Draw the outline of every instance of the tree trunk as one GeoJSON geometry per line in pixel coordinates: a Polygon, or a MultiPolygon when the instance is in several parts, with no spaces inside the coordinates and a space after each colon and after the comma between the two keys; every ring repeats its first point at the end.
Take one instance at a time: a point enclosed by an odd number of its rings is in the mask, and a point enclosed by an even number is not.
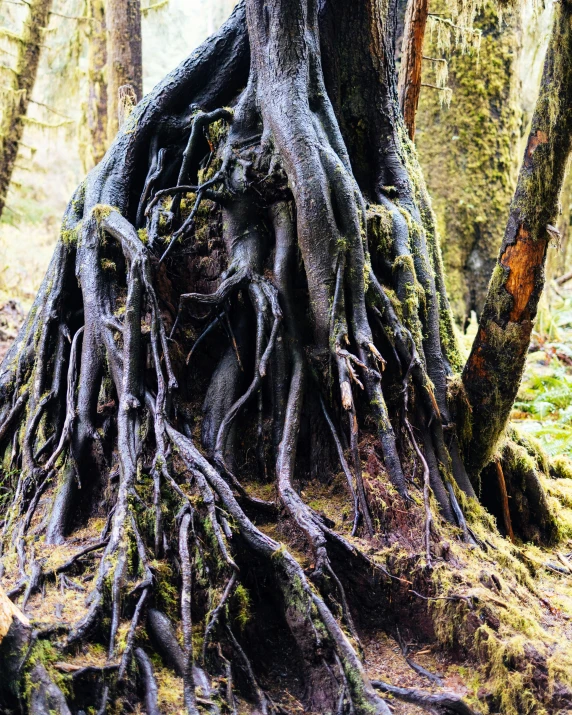
{"type": "Polygon", "coordinates": [[[409,0],[406,10],[403,35],[399,81],[399,102],[407,131],[411,140],[415,139],[416,117],[421,89],[424,39],[429,9],[429,0],[409,0]]]}
{"type": "Polygon", "coordinates": [[[105,11],[105,18],[107,33],[107,134],[108,145],[112,142],[119,128],[120,102],[120,88],[130,85],[138,102],[142,96],[142,45],[140,0],[106,0],[105,11]]]}
{"type": "Polygon", "coordinates": [[[10,89],[10,96],[3,109],[3,117],[0,138],[0,217],[3,212],[10,183],[24,129],[24,121],[36,79],[42,44],[44,40],[44,33],[48,25],[53,0],[32,0],[29,4],[29,13],[25,21],[21,35],[16,41],[17,49],[12,83],[10,89]]]}
{"type": "MultiPolygon", "coordinates": [[[[105,156],[77,190],[68,207],[53,260],[26,323],[0,368],[0,442],[5,450],[7,500],[2,539],[10,594],[32,610],[39,590],[56,599],[56,581],[71,589],[69,573],[82,573],[90,598],[82,597],[72,623],[48,626],[41,634],[57,652],[58,668],[75,668],[68,655],[103,643],[108,659],[75,674],[68,695],[72,711],[104,708],[158,710],[157,662],[175,671],[179,710],[195,714],[199,706],[267,713],[295,698],[304,711],[390,715],[380,690],[427,707],[471,715],[471,709],[452,693],[439,696],[371,681],[358,640],[363,629],[408,627],[435,632],[418,585],[431,588],[434,561],[444,568],[442,532],[486,549],[465,518],[463,506],[481,514],[462,459],[454,415],[455,369],[460,369],[433,216],[422,176],[399,109],[393,53],[394,5],[362,0],[348,12],[346,0],[318,4],[311,0],[245,0],[218,33],[190,56],[135,108],[105,156]],[[319,498],[320,490],[336,485],[339,502],[319,498]],[[402,568],[391,555],[397,542],[407,555],[402,568]],[[441,513],[432,512],[431,488],[441,513]]],[[[481,622],[472,601],[453,623],[481,622]]],[[[34,712],[29,697],[22,709],[34,712]]]]}
{"type": "Polygon", "coordinates": [[[572,144],[572,53],[571,4],[564,1],[555,10],[555,19],[538,98],[516,190],[499,256],[491,280],[477,335],[468,361],[463,372],[463,382],[471,407],[472,437],[466,460],[470,473],[476,476],[491,459],[499,438],[506,426],[522,375],[537,307],[544,283],[544,270],[548,244],[554,233],[553,225],[558,215],[559,197],[572,144]]]}
{"type": "Polygon", "coordinates": [[[106,77],[107,59],[107,38],[104,0],[90,0],[89,9],[91,21],[89,28],[88,47],[88,68],[87,72],[88,86],[88,93],[82,129],[83,138],[81,150],[83,167],[86,173],[103,159],[108,146],[107,133],[107,118],[108,90],[106,77]]]}
{"type": "MultiPolygon", "coordinates": [[[[521,111],[518,104],[519,88],[518,66],[519,58],[520,9],[504,10],[500,24],[496,6],[489,2],[484,4],[475,20],[474,28],[483,32],[479,54],[454,52],[448,60],[448,85],[453,93],[450,107],[444,107],[438,89],[423,88],[417,119],[416,146],[432,200],[440,231],[448,294],[457,321],[464,328],[473,310],[480,317],[487,293],[488,283],[496,261],[508,210],[515,189],[518,170],[517,149],[520,145],[521,111]]],[[[438,59],[440,54],[436,38],[427,37],[424,52],[426,56],[438,59]]],[[[424,76],[427,83],[437,84],[434,71],[437,63],[425,61],[424,76]]],[[[431,12],[446,14],[447,3],[436,2],[431,5],[431,12]]]]}

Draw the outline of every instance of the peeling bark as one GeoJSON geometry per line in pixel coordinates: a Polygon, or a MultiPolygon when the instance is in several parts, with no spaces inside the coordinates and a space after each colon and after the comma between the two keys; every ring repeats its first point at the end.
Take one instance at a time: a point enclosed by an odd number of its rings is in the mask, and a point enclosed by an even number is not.
{"type": "Polygon", "coordinates": [[[429,0],[409,0],[406,11],[403,36],[399,82],[399,101],[406,128],[411,140],[415,139],[416,117],[421,89],[421,81],[424,39],[429,9],[429,0]]]}
{"type": "Polygon", "coordinates": [[[497,264],[492,277],[478,332],[463,374],[463,382],[471,406],[472,438],[466,449],[466,463],[472,477],[476,479],[482,469],[492,458],[499,438],[506,426],[522,375],[537,307],[544,283],[544,271],[550,228],[558,214],[558,201],[572,144],[572,32],[570,26],[572,14],[570,3],[566,2],[557,7],[540,90],[515,194],[497,264]]]}

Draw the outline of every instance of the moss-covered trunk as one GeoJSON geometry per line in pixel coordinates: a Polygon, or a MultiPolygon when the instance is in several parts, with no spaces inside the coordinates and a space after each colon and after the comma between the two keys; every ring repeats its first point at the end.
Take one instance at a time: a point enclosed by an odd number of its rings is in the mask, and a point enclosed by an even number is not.
{"type": "Polygon", "coordinates": [[[24,122],[36,79],[41,50],[49,20],[53,0],[31,0],[29,4],[29,12],[24,22],[21,35],[15,39],[16,57],[12,81],[9,91],[5,93],[6,101],[2,111],[2,125],[0,129],[0,217],[4,209],[6,199],[24,130],[24,122]]]}
{"type": "Polygon", "coordinates": [[[491,459],[499,438],[506,426],[523,371],[538,303],[544,284],[544,272],[548,243],[556,235],[554,226],[559,212],[559,197],[572,144],[572,6],[568,1],[557,6],[539,94],[515,194],[511,204],[509,218],[499,255],[492,276],[477,335],[463,373],[463,381],[472,411],[472,438],[467,454],[467,464],[472,474],[476,476],[491,459]]]}
{"type": "MultiPolygon", "coordinates": [[[[509,205],[516,185],[521,125],[518,66],[520,34],[520,12],[518,8],[504,10],[500,20],[498,8],[490,0],[484,3],[475,20],[474,29],[482,32],[480,51],[463,53],[457,47],[448,56],[448,86],[453,91],[450,107],[443,103],[442,91],[429,87],[423,87],[417,119],[416,145],[432,199],[440,234],[448,293],[456,319],[463,327],[473,311],[480,316],[485,300],[488,284],[500,246],[509,205]]],[[[427,34],[424,55],[439,60],[444,50],[438,42],[440,27],[427,34]]],[[[424,66],[424,82],[436,85],[435,76],[443,69],[439,61],[425,61],[424,66]]],[[[432,0],[431,13],[448,15],[450,4],[441,0],[432,0]]]]}

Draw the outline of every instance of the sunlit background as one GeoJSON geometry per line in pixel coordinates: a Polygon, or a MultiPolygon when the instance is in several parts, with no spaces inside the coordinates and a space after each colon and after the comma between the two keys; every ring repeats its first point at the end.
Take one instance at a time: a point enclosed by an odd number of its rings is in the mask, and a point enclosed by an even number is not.
{"type": "MultiPolygon", "coordinates": [[[[58,234],[59,222],[67,201],[84,173],[80,161],[81,119],[86,97],[87,43],[89,36],[89,23],[81,19],[86,12],[83,0],[56,0],[41,57],[41,63],[26,126],[24,137],[0,229],[0,306],[8,299],[19,301],[25,311],[29,307],[48,263],[58,234]]],[[[231,13],[236,0],[153,0],[142,4],[144,93],[148,91],[206,38],[218,28],[231,13]]],[[[0,26],[19,32],[26,6],[17,2],[0,4],[0,26]]],[[[8,66],[11,56],[10,43],[0,33],[0,66],[8,66]]],[[[0,101],[8,101],[8,97],[0,95],[0,101]]]]}

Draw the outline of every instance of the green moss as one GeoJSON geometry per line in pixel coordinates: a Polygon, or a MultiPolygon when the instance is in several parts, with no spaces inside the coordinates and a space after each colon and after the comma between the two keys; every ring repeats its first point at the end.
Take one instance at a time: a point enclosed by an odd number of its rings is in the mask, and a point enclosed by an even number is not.
{"type": "Polygon", "coordinates": [[[94,217],[98,224],[112,213],[112,211],[117,210],[113,207],[108,205],[98,204],[92,208],[92,216],[94,217]]]}
{"type": "Polygon", "coordinates": [[[171,566],[166,561],[153,561],[151,564],[153,568],[156,582],[155,591],[155,596],[160,608],[170,617],[176,619],[179,614],[179,607],[180,595],[176,585],[176,580],[171,566]]]}
{"type": "Polygon", "coordinates": [[[372,251],[377,251],[389,261],[392,251],[392,242],[393,220],[390,211],[383,206],[379,205],[369,205],[367,212],[367,232],[370,240],[369,242],[372,251]]]}
{"type": "Polygon", "coordinates": [[[62,226],[60,233],[60,238],[63,243],[67,246],[74,246],[78,244],[79,227],[72,229],[66,229],[62,226]]]}
{"type": "Polygon", "coordinates": [[[110,272],[115,272],[117,269],[115,262],[111,260],[106,258],[102,258],[101,261],[101,266],[102,270],[110,272]]]}
{"type": "MultiPolygon", "coordinates": [[[[518,51],[518,12],[508,9],[500,22],[496,3],[486,0],[476,18],[475,27],[482,32],[481,50],[478,61],[475,55],[454,49],[449,58],[449,85],[453,91],[450,109],[441,105],[440,92],[430,88],[422,88],[418,113],[415,142],[435,211],[442,250],[448,294],[457,320],[462,325],[470,310],[482,308],[489,278],[496,260],[515,186],[520,154],[516,149],[520,135],[521,114],[518,104],[519,81],[516,66],[518,51]]],[[[427,33],[423,55],[442,58],[435,34],[427,33]]],[[[440,63],[425,62],[423,66],[423,82],[435,84],[434,72],[440,63]]],[[[431,7],[431,13],[451,14],[452,4],[444,0],[436,0],[431,7]]]]}
{"type": "Polygon", "coordinates": [[[70,695],[71,691],[71,678],[52,666],[61,658],[55,647],[48,639],[38,639],[34,644],[26,663],[26,673],[24,677],[23,698],[24,702],[29,702],[31,693],[35,683],[32,672],[37,663],[43,665],[49,673],[51,679],[64,695],[70,695]]]}
{"type": "Polygon", "coordinates": [[[562,455],[558,455],[550,460],[550,472],[552,476],[561,479],[568,479],[572,480],[572,462],[569,457],[562,455]]]}
{"type": "Polygon", "coordinates": [[[242,631],[251,618],[251,600],[247,589],[240,583],[235,590],[234,596],[237,606],[237,612],[236,619],[242,631]]]}

